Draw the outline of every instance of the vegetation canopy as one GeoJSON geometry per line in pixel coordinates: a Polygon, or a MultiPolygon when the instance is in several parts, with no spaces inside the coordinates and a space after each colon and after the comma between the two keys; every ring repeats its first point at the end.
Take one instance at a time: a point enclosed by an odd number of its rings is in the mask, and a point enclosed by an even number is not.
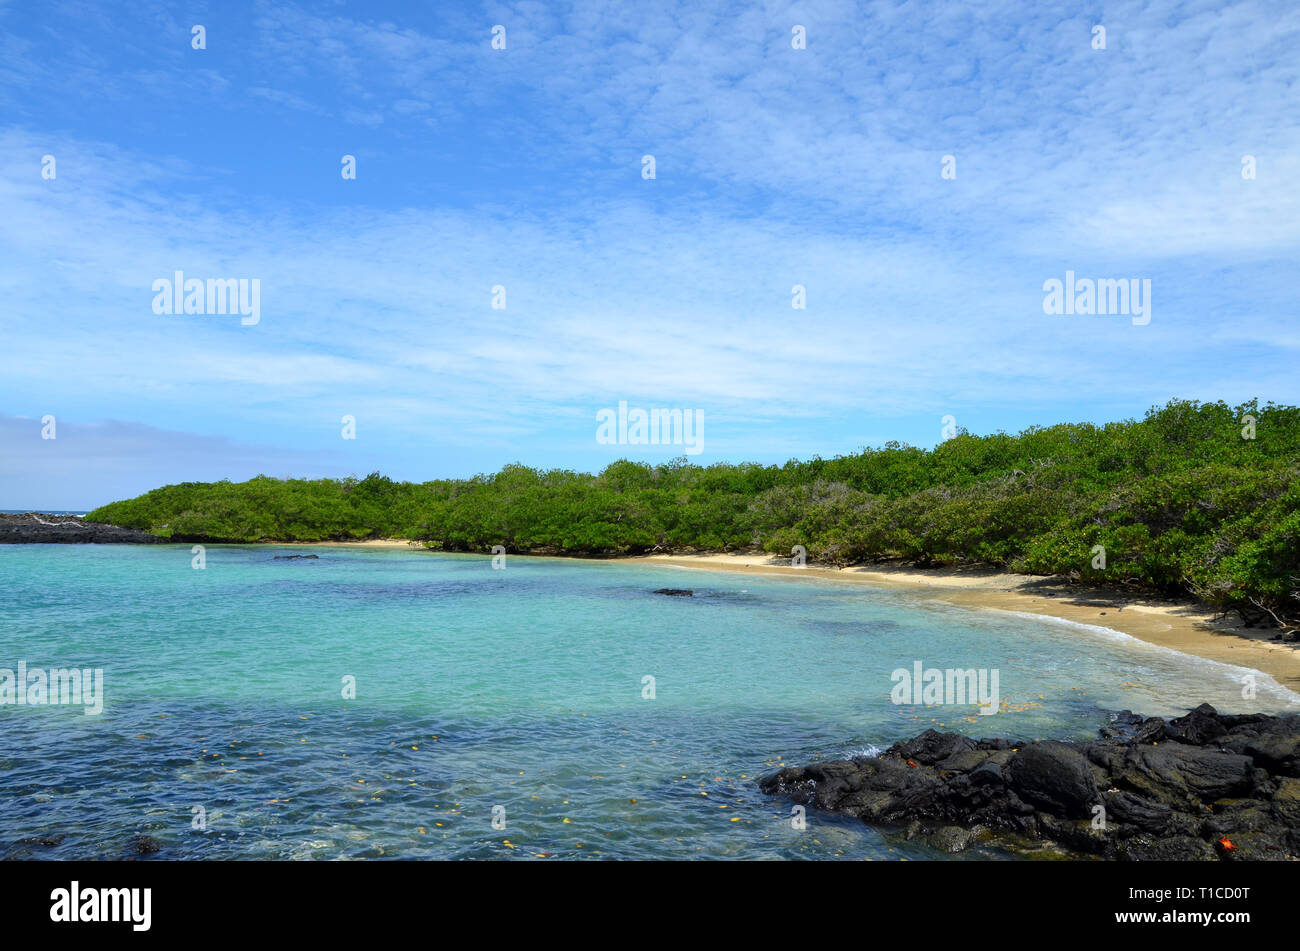
{"type": "Polygon", "coordinates": [[[375,472],[362,479],[283,480],[260,476],[245,482],[181,483],[101,507],[86,517],[180,541],[305,541],[407,538],[447,551],[489,551],[496,544],[513,553],[608,554],[759,548],[782,556],[803,545],[810,560],[839,566],[896,557],[927,567],[974,561],[1024,573],[1066,574],[1090,581],[1133,584],[1168,592],[1191,592],[1212,605],[1282,622],[1300,613],[1300,407],[1173,401],[1136,421],[1032,427],[1018,434],[958,435],[929,451],[896,443],[850,455],[773,465],[614,462],[597,475],[512,465],[471,479],[399,484],[375,472]]]}

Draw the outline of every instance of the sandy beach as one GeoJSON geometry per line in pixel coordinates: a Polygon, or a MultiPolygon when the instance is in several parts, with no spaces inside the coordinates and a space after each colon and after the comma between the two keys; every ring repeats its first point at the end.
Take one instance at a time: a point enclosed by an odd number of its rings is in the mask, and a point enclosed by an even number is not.
{"type": "Polygon", "coordinates": [[[1031,613],[1110,628],[1145,641],[1204,658],[1261,671],[1288,688],[1300,692],[1300,649],[1273,640],[1276,630],[1245,628],[1235,616],[1217,621],[1213,612],[1191,601],[1180,602],[1114,590],[1084,588],[1056,578],[1019,575],[982,568],[932,569],[878,565],[867,568],[795,568],[762,554],[703,554],[699,555],[653,555],[623,560],[703,570],[827,579],[833,581],[914,590],[935,599],[972,608],[1031,613]]]}

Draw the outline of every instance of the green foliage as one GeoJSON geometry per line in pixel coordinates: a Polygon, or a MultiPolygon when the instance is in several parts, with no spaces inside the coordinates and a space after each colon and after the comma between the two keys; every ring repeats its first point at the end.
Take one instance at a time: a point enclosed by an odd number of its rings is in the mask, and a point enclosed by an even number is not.
{"type": "Polygon", "coordinates": [[[933,566],[973,560],[1029,573],[1066,573],[1090,580],[1196,593],[1214,605],[1294,616],[1300,607],[1300,407],[1173,401],[1137,421],[1033,427],[1017,435],[957,436],[928,451],[896,443],[846,456],[773,466],[718,464],[700,468],[680,459],[657,465],[621,460],[595,475],[514,465],[466,480],[397,483],[375,472],[362,479],[280,480],[261,476],[243,483],[182,483],[102,507],[87,517],[183,541],[349,540],[376,537],[410,538],[444,550],[485,551],[500,543],[510,551],[613,554],[757,547],[783,556],[803,544],[812,560],[840,565],[893,557],[933,566]],[[1242,438],[1245,415],[1255,418],[1255,439],[1242,438]],[[1098,544],[1106,550],[1105,567],[1092,565],[1098,544]]]}

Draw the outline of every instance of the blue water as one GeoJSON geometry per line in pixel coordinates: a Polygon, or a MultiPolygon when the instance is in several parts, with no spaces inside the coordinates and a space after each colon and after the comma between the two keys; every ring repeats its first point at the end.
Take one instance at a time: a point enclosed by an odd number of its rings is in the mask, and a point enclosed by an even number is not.
{"type": "Polygon", "coordinates": [[[1295,709],[1300,698],[1263,677],[1255,701],[1241,700],[1240,670],[1182,655],[1101,630],[1042,618],[956,608],[904,593],[825,581],[755,577],[621,563],[511,557],[500,571],[485,557],[352,548],[207,546],[205,569],[194,570],[189,546],[0,545],[0,668],[103,668],[105,701],[99,716],[75,706],[0,706],[0,857],[119,858],[142,833],[162,844],[156,858],[749,858],[938,858],[900,835],[813,813],[804,832],[791,828],[789,803],[758,794],[753,779],[776,766],[867,753],[932,726],[983,736],[1085,738],[1121,707],[1168,716],[1205,700],[1231,711],[1295,709]],[[974,707],[891,704],[891,672],[919,660],[928,667],[997,668],[1004,713],[981,717],[974,707]],[[654,595],[659,587],[690,587],[693,599],[654,595]],[[355,677],[356,699],[343,699],[344,677],[355,677]],[[505,829],[493,828],[493,807],[504,809],[505,829]],[[654,677],[654,699],[642,697],[646,676],[654,677]],[[275,555],[306,553],[319,559],[275,560],[275,555]]]}

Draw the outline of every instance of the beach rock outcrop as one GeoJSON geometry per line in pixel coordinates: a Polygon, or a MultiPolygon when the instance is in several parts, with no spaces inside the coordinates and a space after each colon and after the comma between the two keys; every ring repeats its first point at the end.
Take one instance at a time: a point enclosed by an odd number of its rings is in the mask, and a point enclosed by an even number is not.
{"type": "Polygon", "coordinates": [[[1010,758],[1005,773],[1005,785],[1023,800],[1052,814],[1070,818],[1082,818],[1090,815],[1090,807],[1100,800],[1090,763],[1082,752],[1068,744],[1056,742],[1042,742],[1025,745],[1010,758]]]}
{"type": "Polygon", "coordinates": [[[0,514],[0,543],[134,543],[138,544],[161,543],[166,540],[145,532],[102,523],[88,522],[78,516],[56,515],[40,513],[0,514]]]}
{"type": "Polygon", "coordinates": [[[1126,860],[1300,860],[1300,716],[1224,715],[1204,703],[1186,715],[1166,721],[1123,712],[1115,715],[1096,740],[1085,743],[980,739],[929,730],[876,756],[784,768],[759,778],[761,791],[879,826],[891,827],[945,851],[961,851],[978,842],[1021,852],[1050,851],[1126,860]]]}

